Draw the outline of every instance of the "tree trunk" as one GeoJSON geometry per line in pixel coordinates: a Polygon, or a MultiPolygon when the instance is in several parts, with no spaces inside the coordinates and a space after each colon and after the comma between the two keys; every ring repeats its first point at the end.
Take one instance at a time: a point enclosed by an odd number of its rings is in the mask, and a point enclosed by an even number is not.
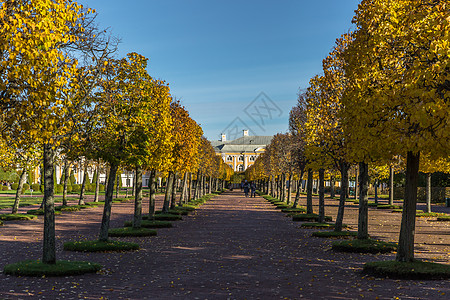
{"type": "Polygon", "coordinates": [[[211,194],[212,192],[212,176],[209,176],[209,183],[208,190],[208,194],[211,194]]]}
{"type": "Polygon", "coordinates": [[[432,174],[430,173],[426,173],[426,211],[427,213],[431,213],[432,212],[431,209],[431,180],[432,174]]]}
{"type": "Polygon", "coordinates": [[[26,168],[24,167],[21,173],[19,180],[18,187],[16,193],[15,199],[12,210],[12,214],[16,214],[18,210],[19,206],[20,198],[23,193],[23,186],[26,180],[27,174],[26,168]]]}
{"type": "Polygon", "coordinates": [[[355,195],[354,199],[358,199],[359,185],[359,178],[358,180],[359,176],[358,177],[359,173],[359,166],[356,166],[355,175],[355,195]]]}
{"type": "Polygon", "coordinates": [[[170,199],[172,194],[173,180],[172,182],[173,172],[171,171],[170,170],[167,178],[166,181],[166,188],[164,201],[162,211],[162,213],[167,213],[169,212],[170,204],[170,199]]]}
{"type": "Polygon", "coordinates": [[[188,172],[185,172],[183,178],[182,186],[181,189],[181,193],[179,202],[179,206],[186,202],[185,201],[187,189],[188,172]]]}
{"type": "Polygon", "coordinates": [[[100,179],[100,164],[98,161],[97,166],[97,175],[95,185],[96,185],[95,188],[94,202],[98,202],[99,200],[99,195],[100,179]]]}
{"type": "Polygon", "coordinates": [[[189,202],[191,199],[191,194],[193,186],[192,175],[191,171],[190,173],[189,171],[189,180],[188,189],[188,193],[187,197],[186,202],[189,202]]]}
{"type": "Polygon", "coordinates": [[[85,160],[83,174],[83,178],[82,185],[80,191],[80,195],[78,205],[83,205],[85,204],[84,199],[84,195],[85,191],[86,181],[88,178],[87,171],[88,167],[88,163],[86,159],[85,160]]]}
{"type": "Polygon", "coordinates": [[[374,185],[374,194],[375,192],[374,199],[375,197],[374,201],[377,205],[378,203],[378,179],[376,179],[374,185]]]}
{"type": "Polygon", "coordinates": [[[67,190],[69,179],[69,166],[70,166],[67,162],[67,160],[65,160],[64,165],[64,174],[63,191],[62,205],[65,206],[69,205],[68,204],[67,197],[67,190]]]}
{"type": "Polygon", "coordinates": [[[319,180],[318,184],[319,200],[319,211],[318,222],[320,223],[324,223],[325,221],[325,214],[324,187],[324,176],[325,170],[322,168],[320,168],[319,171],[319,180]]]}
{"type": "Polygon", "coordinates": [[[136,168],[135,175],[136,181],[135,179],[135,184],[134,188],[136,189],[135,192],[135,205],[134,209],[133,228],[137,229],[141,228],[142,216],[142,171],[141,167],[137,166],[136,168]]]}
{"type": "Polygon", "coordinates": [[[174,209],[176,205],[176,201],[177,185],[177,172],[174,172],[173,176],[172,177],[172,191],[171,195],[170,208],[173,209],[174,209]]]}
{"type": "Polygon", "coordinates": [[[54,155],[52,147],[50,144],[44,144],[43,154],[44,164],[44,197],[43,201],[44,205],[44,223],[43,246],[43,253],[42,262],[46,264],[56,264],[56,250],[55,223],[54,196],[54,179],[53,175],[54,169],[54,155]]]}
{"type": "Polygon", "coordinates": [[[416,213],[417,195],[418,173],[419,169],[420,153],[414,153],[408,150],[407,155],[406,182],[405,185],[405,195],[403,209],[401,226],[396,260],[402,262],[412,262],[414,259],[414,245],[415,225],[416,213]]]}
{"type": "Polygon", "coordinates": [[[344,212],[346,196],[346,192],[348,187],[348,171],[349,167],[348,163],[347,163],[343,161],[341,163],[341,170],[340,168],[341,176],[341,188],[339,204],[337,217],[336,218],[335,227],[334,231],[338,232],[342,231],[342,227],[344,212]]]}
{"type": "Polygon", "coordinates": [[[307,178],[308,176],[307,183],[307,214],[312,214],[313,212],[312,194],[313,184],[313,172],[311,168],[310,167],[307,171],[307,178]]]}
{"type": "Polygon", "coordinates": [[[105,197],[105,201],[100,232],[99,237],[99,241],[108,241],[108,233],[110,221],[111,213],[112,202],[114,190],[114,182],[116,181],[116,177],[118,168],[118,163],[111,163],[110,168],[106,190],[105,197]]]}
{"type": "Polygon", "coordinates": [[[287,204],[289,205],[291,201],[292,193],[292,174],[290,171],[288,178],[289,188],[288,186],[287,200],[287,204]]]}
{"type": "Polygon", "coordinates": [[[156,174],[156,170],[154,169],[152,169],[150,173],[149,184],[150,182],[149,193],[149,212],[148,217],[149,215],[149,220],[152,220],[154,218],[155,210],[155,198],[157,190],[156,174]]]}
{"type": "Polygon", "coordinates": [[[120,188],[120,181],[119,181],[121,178],[120,174],[117,174],[116,177],[116,198],[115,196],[116,200],[119,196],[120,188]]]}
{"type": "Polygon", "coordinates": [[[297,208],[298,204],[301,191],[301,186],[300,179],[297,184],[297,188],[294,202],[292,208],[297,208]]]}
{"type": "Polygon", "coordinates": [[[389,187],[390,185],[389,194],[389,205],[394,205],[394,170],[393,166],[390,166],[390,174],[389,187]]]}
{"type": "Polygon", "coordinates": [[[335,197],[335,185],[334,176],[331,176],[330,179],[330,197],[333,198],[335,197]]]}
{"type": "Polygon", "coordinates": [[[358,232],[357,239],[369,239],[368,230],[368,187],[369,183],[368,164],[360,161],[359,166],[359,205],[358,228],[358,232]]]}

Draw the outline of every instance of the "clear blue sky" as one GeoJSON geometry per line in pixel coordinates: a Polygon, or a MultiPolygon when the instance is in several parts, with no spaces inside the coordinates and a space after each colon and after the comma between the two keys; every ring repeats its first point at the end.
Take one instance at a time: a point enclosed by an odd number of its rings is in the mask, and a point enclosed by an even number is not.
{"type": "Polygon", "coordinates": [[[152,77],[166,80],[170,85],[172,95],[180,99],[191,115],[202,126],[205,136],[211,140],[217,140],[222,132],[227,133],[230,139],[237,130],[248,129],[251,135],[270,135],[287,131],[289,111],[296,103],[298,89],[307,87],[309,79],[320,72],[322,60],[330,51],[338,37],[352,28],[351,20],[360,0],[274,0],[270,1],[258,0],[221,0],[79,0],[78,2],[97,10],[99,27],[110,27],[113,33],[121,39],[118,56],[122,57],[131,52],[137,52],[149,58],[148,72],[152,77]]]}

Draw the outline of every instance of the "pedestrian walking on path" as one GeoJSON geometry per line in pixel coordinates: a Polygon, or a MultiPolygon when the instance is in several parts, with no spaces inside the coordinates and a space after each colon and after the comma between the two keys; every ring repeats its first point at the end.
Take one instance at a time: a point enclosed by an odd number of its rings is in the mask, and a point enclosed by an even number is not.
{"type": "Polygon", "coordinates": [[[245,179],[243,186],[245,197],[248,197],[249,189],[250,189],[250,185],[248,181],[246,180],[245,179]]]}
{"type": "Polygon", "coordinates": [[[250,183],[250,190],[251,192],[250,197],[256,197],[256,185],[253,181],[251,182],[250,183]]]}

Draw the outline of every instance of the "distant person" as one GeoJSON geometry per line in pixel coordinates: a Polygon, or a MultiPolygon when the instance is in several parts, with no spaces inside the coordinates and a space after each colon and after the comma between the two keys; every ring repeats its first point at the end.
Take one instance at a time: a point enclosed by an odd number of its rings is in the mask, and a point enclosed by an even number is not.
{"type": "Polygon", "coordinates": [[[245,197],[249,197],[248,196],[250,185],[247,180],[245,180],[243,185],[243,189],[244,191],[245,197]]]}
{"type": "Polygon", "coordinates": [[[256,184],[254,182],[250,182],[250,193],[251,191],[250,197],[256,197],[256,184]]]}

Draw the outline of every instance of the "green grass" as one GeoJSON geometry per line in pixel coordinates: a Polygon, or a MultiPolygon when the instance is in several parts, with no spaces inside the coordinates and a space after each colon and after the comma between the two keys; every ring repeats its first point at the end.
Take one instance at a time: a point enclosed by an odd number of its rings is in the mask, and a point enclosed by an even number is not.
{"type": "MultiPolygon", "coordinates": [[[[392,212],[395,213],[402,213],[403,211],[403,209],[393,209],[392,212]]],[[[421,210],[416,210],[417,215],[418,214],[423,213],[423,211],[421,210]]]]}
{"type": "Polygon", "coordinates": [[[168,214],[164,214],[160,213],[162,214],[156,214],[154,217],[155,220],[164,221],[175,221],[182,220],[182,217],[180,215],[168,214]]]}
{"type": "Polygon", "coordinates": [[[336,251],[344,252],[365,253],[388,253],[396,250],[398,245],[391,243],[370,239],[365,239],[361,240],[355,239],[356,240],[336,242],[332,244],[332,249],[336,251]]]}
{"type": "Polygon", "coordinates": [[[450,215],[444,215],[446,216],[441,216],[437,217],[437,221],[450,221],[450,215]]]}
{"type": "MultiPolygon", "coordinates": [[[[36,215],[44,215],[44,209],[41,208],[41,209],[28,210],[27,213],[27,214],[36,215]]],[[[62,213],[59,211],[54,211],[55,215],[59,215],[62,213]]]]}
{"type": "Polygon", "coordinates": [[[135,243],[124,242],[118,241],[109,241],[105,242],[96,240],[97,241],[81,241],[67,242],[63,245],[64,250],[70,251],[93,252],[119,251],[124,251],[137,250],[139,249],[139,245],[135,243]]]}
{"type": "Polygon", "coordinates": [[[300,212],[292,212],[286,213],[286,217],[292,217],[298,215],[306,213],[304,212],[298,211],[300,212]]]}
{"type": "Polygon", "coordinates": [[[306,212],[306,208],[300,207],[296,208],[285,208],[281,210],[282,212],[289,213],[293,212],[298,213],[302,213],[306,212]]]}
{"type": "MultiPolygon", "coordinates": [[[[141,227],[146,228],[169,228],[173,227],[171,222],[167,221],[148,220],[143,219],[141,223],[141,227]]],[[[131,227],[132,225],[132,221],[126,221],[124,224],[125,227],[131,227]]]]}
{"type": "Polygon", "coordinates": [[[286,209],[291,207],[290,205],[284,204],[277,204],[276,207],[276,209],[286,209]]]}
{"type": "Polygon", "coordinates": [[[422,212],[420,213],[416,213],[416,217],[435,217],[446,216],[446,214],[444,213],[438,213],[432,212],[428,213],[422,212]]]}
{"type": "Polygon", "coordinates": [[[95,202],[85,202],[85,205],[88,206],[96,207],[97,206],[103,205],[105,203],[95,202]]]}
{"type": "Polygon", "coordinates": [[[81,207],[86,208],[89,206],[79,205],[64,206],[60,205],[62,206],[55,206],[55,211],[70,212],[78,211],[82,209],[83,208],[81,207]]]}
{"type": "Polygon", "coordinates": [[[379,204],[377,207],[377,209],[402,209],[402,206],[396,205],[383,204],[379,204]]]}
{"type": "Polygon", "coordinates": [[[111,237],[137,237],[152,236],[156,236],[158,231],[150,229],[144,227],[136,229],[131,227],[125,227],[123,228],[115,228],[109,229],[108,234],[111,237]]]}
{"type": "Polygon", "coordinates": [[[54,264],[45,264],[38,260],[28,260],[12,264],[6,265],[3,270],[4,274],[18,276],[35,276],[39,277],[44,276],[66,276],[79,275],[87,273],[94,273],[100,270],[102,267],[100,264],[83,261],[66,261],[62,260],[58,261],[54,264]]]}
{"type": "MultiPolygon", "coordinates": [[[[40,204],[42,203],[42,197],[22,197],[19,203],[19,207],[23,207],[40,204]]],[[[0,209],[8,208],[12,208],[14,204],[15,198],[13,197],[0,197],[0,209]]]]}
{"type": "MultiPolygon", "coordinates": [[[[333,229],[335,225],[334,223],[304,223],[300,226],[306,228],[312,228],[321,229],[319,228],[326,229],[333,229]]],[[[347,226],[346,224],[342,224],[342,228],[346,228],[347,226]]]]}
{"type": "Polygon", "coordinates": [[[363,268],[363,272],[372,275],[383,277],[387,277],[399,279],[414,279],[419,280],[442,279],[446,279],[450,278],[450,266],[442,264],[420,261],[417,260],[412,262],[384,261],[370,262],[365,264],[363,268]]]}
{"type": "MultiPolygon", "coordinates": [[[[298,215],[294,215],[292,218],[293,221],[318,221],[318,215],[316,214],[296,214],[298,215]]],[[[332,221],[332,218],[329,216],[325,216],[325,221],[328,221],[326,222],[332,221]]]]}
{"type": "Polygon", "coordinates": [[[184,204],[180,207],[183,209],[190,211],[194,211],[196,210],[196,206],[191,205],[187,204],[184,204]]]}
{"type": "Polygon", "coordinates": [[[312,236],[316,237],[327,238],[353,238],[357,236],[357,232],[351,231],[338,231],[340,232],[334,231],[317,231],[319,232],[314,232],[313,231],[312,236]]]}
{"type": "MultiPolygon", "coordinates": [[[[189,212],[187,210],[175,209],[169,209],[168,213],[170,214],[177,215],[188,215],[189,212]]],[[[155,214],[162,214],[162,211],[155,211],[155,214]]]]}
{"type": "Polygon", "coordinates": [[[8,221],[21,220],[29,220],[36,219],[37,217],[36,215],[22,214],[0,214],[0,220],[8,221]]]}

